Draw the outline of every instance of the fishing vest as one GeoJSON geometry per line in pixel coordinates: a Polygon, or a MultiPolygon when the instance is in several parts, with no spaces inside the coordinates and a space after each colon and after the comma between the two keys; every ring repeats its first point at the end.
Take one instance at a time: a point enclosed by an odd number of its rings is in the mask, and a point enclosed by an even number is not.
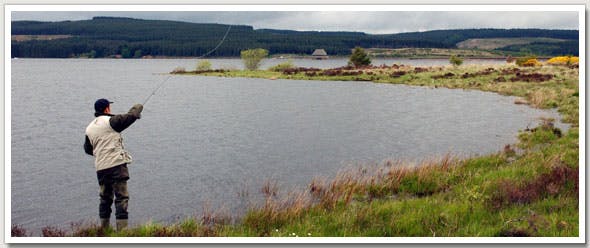
{"type": "Polygon", "coordinates": [[[95,166],[97,171],[107,169],[119,165],[132,162],[132,158],[128,152],[124,150],[122,135],[111,127],[110,122],[110,116],[99,116],[92,121],[86,128],[86,134],[88,137],[93,148],[93,154],[95,157],[95,166]]]}

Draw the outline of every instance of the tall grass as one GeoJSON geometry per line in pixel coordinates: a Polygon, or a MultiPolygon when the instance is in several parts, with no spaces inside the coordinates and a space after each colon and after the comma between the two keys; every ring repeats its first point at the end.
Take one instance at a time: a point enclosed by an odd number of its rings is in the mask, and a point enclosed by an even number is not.
{"type": "Polygon", "coordinates": [[[272,230],[279,230],[286,225],[318,211],[323,213],[340,209],[362,202],[369,202],[379,199],[390,199],[394,197],[424,197],[444,190],[449,187],[450,180],[443,175],[452,172],[462,161],[449,155],[442,158],[424,161],[418,164],[399,161],[388,161],[377,167],[369,168],[360,168],[344,170],[331,179],[323,178],[314,178],[309,185],[307,192],[290,192],[285,198],[267,196],[265,203],[261,206],[250,210],[243,220],[242,227],[249,230],[244,233],[250,233],[256,236],[269,236],[281,234],[272,230]]]}

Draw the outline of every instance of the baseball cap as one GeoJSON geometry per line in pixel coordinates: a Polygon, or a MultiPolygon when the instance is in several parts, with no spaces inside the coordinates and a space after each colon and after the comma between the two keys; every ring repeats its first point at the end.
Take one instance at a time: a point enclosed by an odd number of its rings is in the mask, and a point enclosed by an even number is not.
{"type": "Polygon", "coordinates": [[[112,102],[106,99],[102,98],[97,100],[96,101],[94,105],[95,111],[97,113],[103,113],[104,111],[112,102]]]}

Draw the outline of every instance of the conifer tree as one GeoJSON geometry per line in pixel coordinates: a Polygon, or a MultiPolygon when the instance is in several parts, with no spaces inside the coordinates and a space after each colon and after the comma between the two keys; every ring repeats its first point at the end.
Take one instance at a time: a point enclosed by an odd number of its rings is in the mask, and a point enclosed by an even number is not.
{"type": "Polygon", "coordinates": [[[355,47],[349,59],[349,60],[348,64],[355,67],[366,66],[371,64],[371,61],[366,52],[360,47],[355,47]]]}

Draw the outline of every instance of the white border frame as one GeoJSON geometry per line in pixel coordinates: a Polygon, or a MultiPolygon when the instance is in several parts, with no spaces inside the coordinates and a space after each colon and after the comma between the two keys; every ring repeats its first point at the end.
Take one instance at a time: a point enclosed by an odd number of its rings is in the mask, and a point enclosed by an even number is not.
{"type": "Polygon", "coordinates": [[[574,5],[5,5],[5,35],[4,46],[5,80],[4,94],[5,114],[5,147],[4,151],[5,179],[4,191],[5,195],[5,228],[4,238],[7,243],[154,243],[297,243],[344,243],[348,244],[363,243],[427,243],[431,244],[452,243],[496,243],[500,244],[529,243],[545,244],[554,243],[585,243],[586,234],[585,197],[586,193],[585,142],[585,60],[585,17],[585,5],[578,4],[574,5]],[[13,11],[167,11],[312,11],[317,11],[431,11],[435,12],[446,11],[505,11],[509,12],[520,11],[578,11],[579,25],[579,52],[580,56],[579,83],[580,87],[579,100],[579,128],[580,132],[579,143],[579,183],[580,187],[579,216],[579,237],[542,237],[520,238],[494,237],[454,237],[450,238],[442,237],[364,237],[358,238],[342,237],[338,238],[330,237],[317,238],[313,237],[290,238],[286,237],[277,238],[249,237],[221,237],[217,238],[197,237],[178,238],[134,237],[123,238],[113,237],[94,237],[88,238],[74,237],[58,238],[36,237],[13,237],[8,233],[11,228],[11,77],[11,15],[13,11]]]}

